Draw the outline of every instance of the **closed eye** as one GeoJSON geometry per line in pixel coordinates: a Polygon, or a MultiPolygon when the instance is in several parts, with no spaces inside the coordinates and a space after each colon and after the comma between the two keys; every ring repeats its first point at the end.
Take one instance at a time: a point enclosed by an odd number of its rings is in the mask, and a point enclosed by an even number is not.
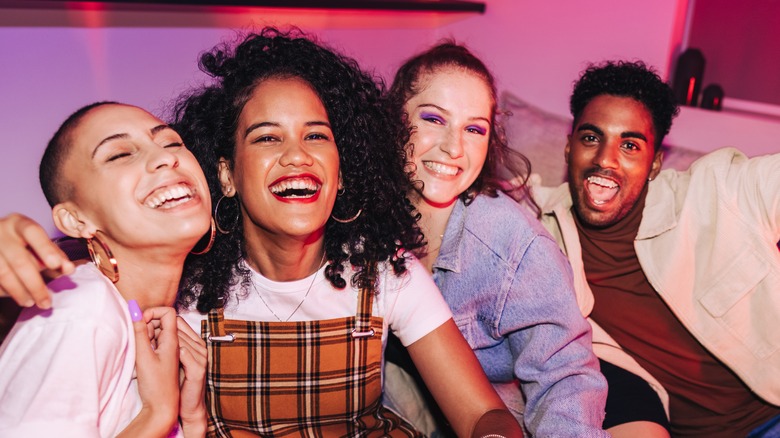
{"type": "Polygon", "coordinates": [[[168,148],[177,148],[182,147],[185,145],[181,142],[174,142],[167,144],[163,147],[168,148]]]}
{"type": "Polygon", "coordinates": [[[129,152],[120,152],[122,153],[117,153],[109,156],[106,161],[107,162],[112,162],[131,155],[131,153],[129,152]]]}

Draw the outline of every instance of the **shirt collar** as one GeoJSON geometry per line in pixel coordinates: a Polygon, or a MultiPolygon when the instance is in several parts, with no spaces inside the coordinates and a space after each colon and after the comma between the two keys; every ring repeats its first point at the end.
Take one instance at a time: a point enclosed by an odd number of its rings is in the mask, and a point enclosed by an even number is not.
{"type": "MultiPolygon", "coordinates": [[[[459,242],[461,242],[467,215],[466,206],[462,200],[458,199],[449,217],[443,238],[439,254],[434,263],[432,268],[450,271],[458,273],[461,271],[461,254],[459,242]]],[[[478,200],[474,198],[474,203],[478,200]]]]}
{"type": "Polygon", "coordinates": [[[640,224],[636,239],[637,240],[649,239],[659,235],[677,226],[677,210],[675,198],[678,194],[679,189],[675,190],[676,184],[674,180],[679,176],[678,172],[672,169],[668,169],[659,173],[657,177],[648,183],[648,192],[643,213],[643,218],[640,224]]]}

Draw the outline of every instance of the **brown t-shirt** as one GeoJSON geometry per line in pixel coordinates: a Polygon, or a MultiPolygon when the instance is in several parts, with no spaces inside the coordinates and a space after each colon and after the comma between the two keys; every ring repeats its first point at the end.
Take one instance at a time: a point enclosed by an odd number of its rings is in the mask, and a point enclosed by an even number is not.
{"type": "MultiPolygon", "coordinates": [[[[744,383],[695,339],[684,327],[650,284],[642,271],[633,244],[642,216],[645,201],[642,195],[641,200],[628,216],[612,226],[600,229],[590,228],[580,222],[575,215],[581,244],[586,277],[595,297],[595,306],[590,316],[667,389],[670,396],[670,408],[672,437],[741,437],[773,416],[780,414],[780,409],[767,404],[750,391],[744,383]]],[[[675,291],[664,291],[671,294],[675,291]]]]}

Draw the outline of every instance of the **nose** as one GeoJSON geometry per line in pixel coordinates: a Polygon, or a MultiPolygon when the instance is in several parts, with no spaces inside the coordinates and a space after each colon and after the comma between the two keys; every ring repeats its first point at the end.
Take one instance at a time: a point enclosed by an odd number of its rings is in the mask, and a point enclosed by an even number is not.
{"type": "Polygon", "coordinates": [[[464,155],[464,139],[463,132],[454,130],[450,130],[446,136],[442,140],[440,147],[441,150],[446,153],[452,158],[458,158],[464,155]]]}
{"type": "Polygon", "coordinates": [[[609,143],[605,143],[599,147],[594,157],[593,162],[596,165],[602,168],[613,169],[617,167],[619,149],[619,145],[609,143]]]}
{"type": "Polygon", "coordinates": [[[175,152],[179,148],[170,148],[162,147],[155,145],[149,148],[148,170],[151,171],[167,167],[174,168],[178,167],[179,163],[179,158],[175,152]]]}
{"type": "Polygon", "coordinates": [[[282,166],[311,166],[313,163],[313,158],[307,151],[305,145],[301,142],[292,140],[284,150],[279,161],[282,166]]]}

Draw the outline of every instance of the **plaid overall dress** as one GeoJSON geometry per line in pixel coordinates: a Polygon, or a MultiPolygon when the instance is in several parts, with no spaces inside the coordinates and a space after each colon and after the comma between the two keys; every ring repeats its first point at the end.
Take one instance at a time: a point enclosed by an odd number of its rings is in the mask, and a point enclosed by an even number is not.
{"type": "Polygon", "coordinates": [[[360,289],[356,316],[326,320],[295,322],[272,322],[225,320],[222,308],[212,310],[202,324],[202,336],[207,343],[208,356],[206,399],[208,414],[208,437],[289,436],[367,436],[418,437],[420,433],[381,405],[382,388],[381,369],[383,319],[372,315],[373,292],[371,288],[360,289]]]}

